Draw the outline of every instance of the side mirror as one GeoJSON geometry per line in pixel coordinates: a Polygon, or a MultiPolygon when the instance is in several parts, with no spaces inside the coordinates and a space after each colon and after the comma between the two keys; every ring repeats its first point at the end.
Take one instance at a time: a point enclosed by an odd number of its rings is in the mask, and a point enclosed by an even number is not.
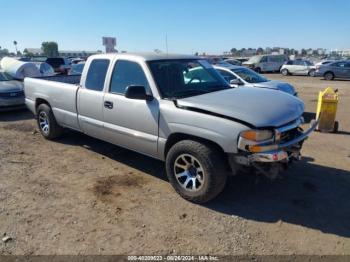
{"type": "Polygon", "coordinates": [[[236,78],[237,79],[233,79],[230,81],[230,85],[244,85],[244,84],[240,79],[236,78]]]}
{"type": "Polygon", "coordinates": [[[153,100],[153,96],[147,94],[146,89],[144,86],[131,85],[126,88],[125,97],[131,99],[144,100],[149,101],[153,100]]]}

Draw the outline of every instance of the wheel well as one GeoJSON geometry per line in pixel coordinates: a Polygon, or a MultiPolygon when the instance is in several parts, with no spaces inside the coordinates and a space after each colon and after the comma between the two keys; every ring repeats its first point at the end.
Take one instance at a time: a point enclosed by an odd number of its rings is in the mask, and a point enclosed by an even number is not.
{"type": "Polygon", "coordinates": [[[38,107],[40,106],[38,105],[44,104],[48,104],[46,105],[50,106],[49,102],[44,99],[40,98],[37,98],[35,104],[35,108],[36,112],[38,107]]]}
{"type": "MultiPolygon", "coordinates": [[[[222,147],[216,143],[207,139],[191,135],[180,133],[174,133],[169,136],[166,143],[164,153],[165,159],[171,147],[177,143],[183,140],[193,140],[199,142],[204,143],[214,148],[224,156],[226,155],[222,147]]],[[[226,165],[227,170],[230,170],[229,162],[227,157],[223,157],[226,165]]]]}
{"type": "Polygon", "coordinates": [[[331,71],[327,71],[324,73],[324,77],[327,73],[331,73],[334,77],[334,73],[331,71]]]}

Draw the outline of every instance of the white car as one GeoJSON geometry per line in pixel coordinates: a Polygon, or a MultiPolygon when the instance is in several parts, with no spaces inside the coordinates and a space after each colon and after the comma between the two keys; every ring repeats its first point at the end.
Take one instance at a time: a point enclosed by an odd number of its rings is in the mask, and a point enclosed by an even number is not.
{"type": "Polygon", "coordinates": [[[42,76],[54,76],[55,74],[54,70],[48,63],[44,62],[34,62],[34,63],[39,70],[42,76]]]}
{"type": "Polygon", "coordinates": [[[255,71],[259,73],[264,72],[278,72],[283,64],[289,59],[286,55],[257,55],[252,57],[247,61],[242,63],[242,65],[255,71]]]}
{"type": "Polygon", "coordinates": [[[299,60],[291,60],[287,62],[282,67],[280,71],[284,76],[291,75],[304,75],[315,76],[316,68],[314,64],[307,60],[301,60],[297,59],[299,60]]]}
{"type": "Polygon", "coordinates": [[[242,66],[233,66],[227,67],[213,66],[227,82],[234,88],[239,86],[252,87],[256,87],[273,89],[285,92],[294,96],[297,96],[297,93],[292,85],[288,83],[280,81],[276,81],[270,80],[252,70],[242,66]]]}

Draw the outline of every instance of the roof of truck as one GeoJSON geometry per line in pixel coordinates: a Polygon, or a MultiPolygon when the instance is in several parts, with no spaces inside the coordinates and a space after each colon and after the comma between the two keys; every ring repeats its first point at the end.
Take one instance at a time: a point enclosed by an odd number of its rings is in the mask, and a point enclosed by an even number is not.
{"type": "Polygon", "coordinates": [[[91,57],[96,58],[100,57],[101,58],[106,58],[123,57],[127,58],[128,57],[138,58],[146,61],[150,61],[176,59],[198,59],[199,57],[191,55],[172,54],[160,53],[153,53],[149,52],[151,53],[120,53],[104,54],[100,54],[91,56],[91,57]]]}

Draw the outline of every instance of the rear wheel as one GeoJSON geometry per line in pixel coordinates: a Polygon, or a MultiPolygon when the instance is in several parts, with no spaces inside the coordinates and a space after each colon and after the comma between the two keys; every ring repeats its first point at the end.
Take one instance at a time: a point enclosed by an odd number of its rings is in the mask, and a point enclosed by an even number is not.
{"type": "Polygon", "coordinates": [[[324,79],[327,80],[333,80],[334,78],[334,74],[331,72],[326,72],[324,75],[324,79]]]}
{"type": "Polygon", "coordinates": [[[308,74],[310,77],[314,77],[315,75],[315,70],[313,69],[309,71],[308,74]]]}
{"type": "Polygon", "coordinates": [[[44,138],[51,140],[56,138],[62,135],[63,131],[63,127],[59,126],[53,114],[52,110],[50,106],[46,104],[40,104],[37,109],[37,121],[39,129],[44,138]]]}
{"type": "Polygon", "coordinates": [[[191,140],[184,140],[174,145],[169,151],[166,158],[166,171],[170,182],[176,191],[178,193],[184,198],[192,202],[199,203],[205,203],[216,197],[223,189],[226,183],[227,173],[225,169],[225,164],[221,153],[213,147],[206,144],[191,140]]]}
{"type": "Polygon", "coordinates": [[[289,71],[286,69],[282,69],[281,72],[283,76],[288,76],[289,75],[289,71]]]}

